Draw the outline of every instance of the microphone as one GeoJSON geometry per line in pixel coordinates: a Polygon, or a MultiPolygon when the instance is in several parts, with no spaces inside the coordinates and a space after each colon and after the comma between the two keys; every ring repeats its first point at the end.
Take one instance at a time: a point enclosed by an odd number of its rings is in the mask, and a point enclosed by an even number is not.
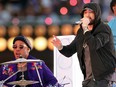
{"type": "Polygon", "coordinates": [[[22,58],[22,55],[20,55],[19,58],[22,58]]]}
{"type": "Polygon", "coordinates": [[[82,24],[82,21],[76,21],[78,22],[74,22],[77,24],[82,24]]]}

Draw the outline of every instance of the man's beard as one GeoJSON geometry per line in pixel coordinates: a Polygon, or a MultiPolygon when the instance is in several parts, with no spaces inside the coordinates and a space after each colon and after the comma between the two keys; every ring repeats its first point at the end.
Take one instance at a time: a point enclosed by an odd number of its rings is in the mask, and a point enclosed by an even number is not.
{"type": "Polygon", "coordinates": [[[96,21],[92,19],[89,24],[89,25],[93,25],[95,22],[96,21]]]}

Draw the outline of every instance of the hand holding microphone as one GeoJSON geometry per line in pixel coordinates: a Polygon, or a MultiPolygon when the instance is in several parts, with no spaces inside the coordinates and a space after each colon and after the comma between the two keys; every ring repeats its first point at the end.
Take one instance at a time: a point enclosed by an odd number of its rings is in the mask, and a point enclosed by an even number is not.
{"type": "Polygon", "coordinates": [[[89,23],[90,23],[90,22],[89,18],[82,18],[81,21],[82,21],[82,25],[83,29],[87,28],[89,23]]]}
{"type": "Polygon", "coordinates": [[[88,25],[90,22],[89,18],[85,17],[83,18],[79,21],[76,22],[76,24],[82,24],[82,27],[84,31],[84,33],[88,31],[89,31],[87,27],[88,27],[88,25]]]}
{"type": "Polygon", "coordinates": [[[85,32],[89,31],[88,28],[88,26],[90,22],[89,18],[85,18],[87,17],[81,19],[82,23],[82,27],[84,31],[84,35],[85,33],[85,32]]]}

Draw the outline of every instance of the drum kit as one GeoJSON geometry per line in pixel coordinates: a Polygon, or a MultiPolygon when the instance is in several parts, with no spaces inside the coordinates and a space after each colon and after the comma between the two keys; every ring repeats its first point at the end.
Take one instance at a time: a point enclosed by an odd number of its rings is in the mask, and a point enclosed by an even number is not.
{"type": "MultiPolygon", "coordinates": [[[[0,81],[1,86],[0,87],[3,87],[3,84],[9,79],[15,75],[19,72],[22,72],[22,79],[18,81],[15,81],[7,83],[7,84],[11,85],[15,85],[12,87],[16,87],[14,86],[18,85],[22,87],[26,87],[28,85],[39,83],[40,83],[42,87],[43,87],[43,86],[40,76],[38,69],[35,63],[35,66],[39,80],[40,81],[36,81],[26,80],[24,78],[24,71],[23,70],[19,70],[12,75],[5,79],[6,80],[0,81]]],[[[15,59],[17,60],[6,62],[0,64],[3,65],[12,64],[23,63],[35,62],[39,62],[42,60],[36,59],[32,59],[18,58],[20,59],[15,59]]],[[[23,69],[23,68],[22,67],[22,69],[23,69]]]]}
{"type": "MultiPolygon", "coordinates": [[[[9,82],[6,84],[13,85],[13,87],[15,87],[17,85],[22,87],[26,87],[28,85],[40,83],[41,87],[43,87],[43,84],[39,73],[38,69],[36,65],[36,61],[37,62],[39,62],[43,60],[35,59],[30,59],[20,58],[13,61],[10,61],[2,63],[0,64],[3,65],[12,64],[25,63],[35,62],[34,64],[39,80],[39,81],[25,80],[24,77],[24,71],[25,71],[24,67],[20,68],[17,72],[14,73],[10,76],[4,80],[0,81],[0,87],[4,87],[4,85],[3,84],[8,80],[18,73],[18,72],[22,72],[21,78],[22,77],[21,79],[22,80],[9,82]]],[[[63,86],[71,83],[66,83],[64,84],[60,84],[61,86],[59,87],[65,87],[63,86]]],[[[58,87],[56,86],[48,86],[51,87],[58,87]]],[[[5,87],[6,87],[6,86],[5,85],[5,87]]]]}

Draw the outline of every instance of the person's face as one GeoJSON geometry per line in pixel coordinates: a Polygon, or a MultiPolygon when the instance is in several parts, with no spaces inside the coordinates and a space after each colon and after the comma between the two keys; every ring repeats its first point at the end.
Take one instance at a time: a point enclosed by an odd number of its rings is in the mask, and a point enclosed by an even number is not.
{"type": "Polygon", "coordinates": [[[111,8],[113,9],[114,15],[116,15],[116,5],[115,5],[111,8]]]}
{"type": "Polygon", "coordinates": [[[13,49],[14,55],[16,59],[20,58],[21,55],[23,58],[27,58],[29,54],[30,49],[29,49],[25,43],[19,40],[17,40],[13,45],[13,49]]]}
{"type": "Polygon", "coordinates": [[[93,24],[95,19],[95,15],[94,11],[90,10],[85,10],[83,16],[84,17],[89,18],[90,21],[89,25],[93,24]]]}

